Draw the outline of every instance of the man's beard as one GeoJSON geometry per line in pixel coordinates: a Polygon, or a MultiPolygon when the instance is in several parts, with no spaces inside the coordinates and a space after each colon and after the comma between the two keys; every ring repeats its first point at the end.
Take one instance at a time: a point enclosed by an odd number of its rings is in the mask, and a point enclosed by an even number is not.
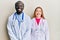
{"type": "Polygon", "coordinates": [[[22,9],[21,11],[17,10],[17,13],[18,15],[22,13],[22,9]]]}
{"type": "Polygon", "coordinates": [[[17,12],[18,15],[22,13],[23,12],[17,12]]]}

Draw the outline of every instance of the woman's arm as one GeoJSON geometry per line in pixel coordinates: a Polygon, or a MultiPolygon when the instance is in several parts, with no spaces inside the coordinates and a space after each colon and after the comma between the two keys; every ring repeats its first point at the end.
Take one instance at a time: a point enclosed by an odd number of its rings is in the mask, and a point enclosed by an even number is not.
{"type": "Polygon", "coordinates": [[[45,33],[45,40],[49,40],[49,30],[47,20],[44,21],[45,33]]]}

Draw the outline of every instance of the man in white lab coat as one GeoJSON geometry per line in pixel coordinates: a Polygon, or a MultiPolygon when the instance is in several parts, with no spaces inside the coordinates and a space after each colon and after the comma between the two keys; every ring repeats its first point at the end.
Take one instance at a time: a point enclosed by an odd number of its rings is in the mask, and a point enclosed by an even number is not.
{"type": "Polygon", "coordinates": [[[11,15],[8,19],[8,23],[7,26],[8,32],[10,39],[11,40],[31,40],[31,35],[30,37],[31,31],[31,22],[30,17],[26,15],[23,11],[24,7],[24,3],[20,1],[17,1],[15,4],[15,6],[16,12],[11,15]]]}

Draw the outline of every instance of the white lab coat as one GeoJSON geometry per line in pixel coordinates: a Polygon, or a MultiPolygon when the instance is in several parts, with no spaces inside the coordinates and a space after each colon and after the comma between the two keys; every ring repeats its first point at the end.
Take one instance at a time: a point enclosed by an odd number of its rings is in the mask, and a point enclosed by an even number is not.
{"type": "Polygon", "coordinates": [[[32,28],[31,33],[32,31],[31,35],[31,39],[34,40],[49,40],[49,34],[48,25],[46,19],[42,19],[42,17],[38,26],[37,23],[34,17],[32,20],[32,28]]]}
{"type": "Polygon", "coordinates": [[[24,20],[20,23],[20,27],[18,24],[18,20],[16,19],[14,14],[16,13],[12,14],[8,19],[8,22],[7,26],[8,32],[10,39],[11,40],[31,40],[31,21],[29,16],[27,16],[24,12],[24,20]]]}

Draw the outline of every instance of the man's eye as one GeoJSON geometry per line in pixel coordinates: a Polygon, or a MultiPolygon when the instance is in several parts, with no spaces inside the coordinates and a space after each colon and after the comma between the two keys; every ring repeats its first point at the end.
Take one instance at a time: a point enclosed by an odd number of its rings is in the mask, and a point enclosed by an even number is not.
{"type": "Polygon", "coordinates": [[[15,7],[18,8],[18,6],[15,7]]]}

